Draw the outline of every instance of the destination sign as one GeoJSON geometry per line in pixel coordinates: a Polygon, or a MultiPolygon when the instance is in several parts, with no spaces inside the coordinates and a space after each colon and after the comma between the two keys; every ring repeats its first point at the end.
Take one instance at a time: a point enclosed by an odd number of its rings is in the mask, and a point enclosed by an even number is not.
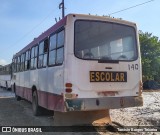
{"type": "Polygon", "coordinates": [[[119,72],[111,71],[113,72],[109,71],[90,71],[90,82],[127,82],[127,72],[119,72]]]}

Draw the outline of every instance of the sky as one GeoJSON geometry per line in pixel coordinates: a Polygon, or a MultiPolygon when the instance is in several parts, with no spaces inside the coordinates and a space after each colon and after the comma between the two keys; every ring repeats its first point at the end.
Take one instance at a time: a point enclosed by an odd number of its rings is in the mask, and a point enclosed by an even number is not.
{"type": "MultiPolygon", "coordinates": [[[[41,33],[45,31],[53,25],[55,24],[55,18],[61,17],[61,10],[59,10],[59,4],[63,0],[45,0],[47,1],[41,0],[0,0],[0,65],[3,65],[11,63],[13,55],[19,51],[28,44],[36,37],[38,37],[41,33]]],[[[91,0],[65,0],[65,14],[74,13],[83,14],[100,15],[100,16],[104,15],[108,15],[115,12],[149,1],[150,0],[91,0]]],[[[138,29],[144,32],[148,32],[160,38],[160,19],[159,15],[160,11],[160,0],[154,0],[148,3],[117,13],[110,15],[116,18],[120,18],[137,23],[138,29]]]]}

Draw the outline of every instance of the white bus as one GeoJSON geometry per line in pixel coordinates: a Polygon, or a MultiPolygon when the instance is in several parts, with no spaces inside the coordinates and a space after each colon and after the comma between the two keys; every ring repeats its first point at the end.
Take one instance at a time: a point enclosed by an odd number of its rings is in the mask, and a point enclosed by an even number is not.
{"type": "Polygon", "coordinates": [[[142,89],[141,62],[140,49],[136,25],[137,24],[119,19],[116,19],[108,17],[102,17],[89,15],[69,14],[35,39],[27,46],[13,56],[13,69],[12,86],[17,98],[17,99],[24,98],[32,102],[34,115],[38,115],[40,106],[52,110],[61,112],[76,111],[85,111],[100,110],[121,108],[130,107],[143,106],[142,89]]]}
{"type": "Polygon", "coordinates": [[[1,66],[0,69],[0,87],[3,88],[8,89],[6,90],[11,89],[11,64],[7,64],[9,65],[1,66]]]}

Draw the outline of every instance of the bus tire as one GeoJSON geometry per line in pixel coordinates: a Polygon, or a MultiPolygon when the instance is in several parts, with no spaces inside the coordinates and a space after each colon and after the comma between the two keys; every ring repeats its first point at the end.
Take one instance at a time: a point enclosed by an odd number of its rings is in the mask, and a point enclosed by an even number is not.
{"type": "Polygon", "coordinates": [[[8,84],[6,80],[6,90],[8,90],[8,84]]]}
{"type": "Polygon", "coordinates": [[[21,99],[21,97],[17,95],[16,91],[16,87],[14,83],[14,87],[15,97],[17,101],[20,101],[21,99]]]}
{"type": "Polygon", "coordinates": [[[32,108],[34,116],[39,116],[41,113],[41,109],[39,105],[38,104],[38,98],[37,91],[33,91],[32,98],[32,108]]]}

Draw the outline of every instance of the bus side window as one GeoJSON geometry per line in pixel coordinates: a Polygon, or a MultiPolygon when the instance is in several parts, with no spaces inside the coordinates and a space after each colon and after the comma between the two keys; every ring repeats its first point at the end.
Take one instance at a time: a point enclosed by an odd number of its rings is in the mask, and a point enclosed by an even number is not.
{"type": "Polygon", "coordinates": [[[50,38],[49,52],[49,65],[52,66],[50,65],[55,65],[56,53],[56,41],[57,35],[55,34],[56,35],[52,35],[50,38]]]}
{"type": "Polygon", "coordinates": [[[20,60],[20,67],[19,71],[22,71],[22,55],[21,53],[20,60]]]}
{"type": "Polygon", "coordinates": [[[37,67],[37,58],[38,50],[38,46],[36,46],[32,48],[31,51],[31,69],[36,69],[37,67]]]}
{"type": "Polygon", "coordinates": [[[56,56],[57,60],[56,58],[56,64],[62,64],[63,62],[63,57],[64,53],[63,55],[64,51],[64,47],[57,49],[57,58],[56,56]]]}
{"type": "Polygon", "coordinates": [[[35,46],[35,50],[34,61],[34,68],[37,68],[37,62],[38,50],[38,46],[35,46]]]}
{"type": "Polygon", "coordinates": [[[35,48],[34,46],[31,50],[31,69],[34,69],[34,56],[35,48]]]}
{"type": "Polygon", "coordinates": [[[18,68],[18,72],[22,71],[21,70],[21,56],[19,56],[19,62],[18,66],[19,64],[18,68]]]}
{"type": "Polygon", "coordinates": [[[27,68],[27,63],[28,55],[28,51],[24,54],[26,55],[25,60],[25,64],[24,69],[26,72],[27,68]]]}
{"type": "Polygon", "coordinates": [[[48,39],[47,39],[43,41],[39,44],[39,50],[38,63],[38,68],[46,67],[47,65],[47,61],[48,47],[48,39]]]}
{"type": "Polygon", "coordinates": [[[58,33],[51,36],[50,39],[49,54],[49,60],[48,62],[49,66],[58,65],[63,63],[64,55],[64,30],[63,30],[58,33]]]}
{"type": "Polygon", "coordinates": [[[62,64],[63,63],[64,55],[64,30],[60,32],[57,34],[57,47],[56,60],[56,64],[62,64]]]}
{"type": "Polygon", "coordinates": [[[24,64],[25,54],[24,52],[21,56],[21,71],[24,71],[24,64]]]}
{"type": "Polygon", "coordinates": [[[15,63],[14,68],[14,72],[17,72],[17,57],[14,59],[15,63]]]}
{"type": "Polygon", "coordinates": [[[30,56],[30,52],[32,51],[28,50],[28,55],[27,68],[29,71],[30,67],[30,58],[31,60],[30,56]]]}
{"type": "Polygon", "coordinates": [[[20,70],[20,55],[17,59],[17,72],[21,71],[20,70]]]}
{"type": "Polygon", "coordinates": [[[25,62],[25,71],[29,70],[30,68],[30,51],[29,49],[26,53],[25,62]]]}
{"type": "Polygon", "coordinates": [[[38,64],[38,68],[39,68],[43,67],[43,54],[44,42],[41,42],[39,45],[39,51],[38,64]]]}
{"type": "Polygon", "coordinates": [[[47,66],[47,62],[48,48],[48,43],[49,45],[48,40],[47,38],[44,42],[44,54],[43,63],[43,67],[46,67],[47,66]]]}

